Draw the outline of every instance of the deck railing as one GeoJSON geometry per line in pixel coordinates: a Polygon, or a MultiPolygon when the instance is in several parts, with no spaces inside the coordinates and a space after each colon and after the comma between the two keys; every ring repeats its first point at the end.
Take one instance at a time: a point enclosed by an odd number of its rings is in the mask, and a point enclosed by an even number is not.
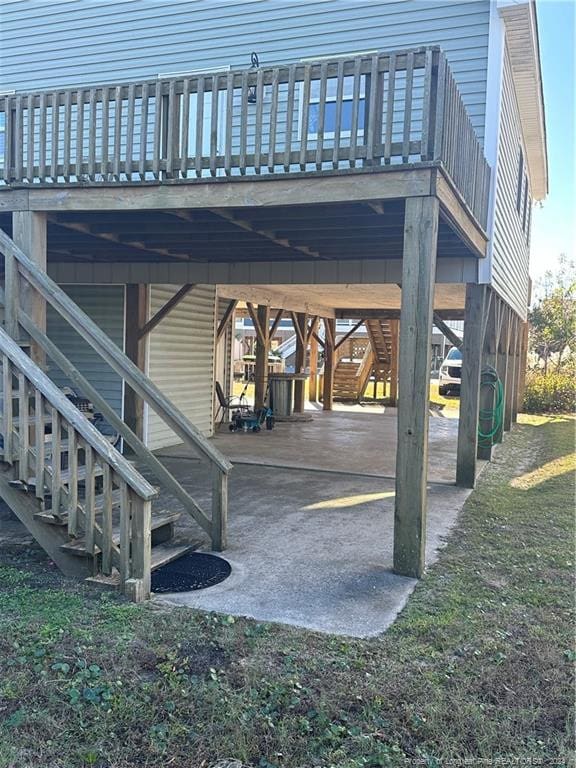
{"type": "Polygon", "coordinates": [[[4,147],[0,149],[0,184],[81,184],[191,181],[207,177],[312,172],[371,166],[404,165],[423,162],[442,163],[477,220],[485,227],[490,169],[443,53],[436,47],[415,50],[178,77],[142,82],[0,96],[0,128],[4,119],[4,147]]]}

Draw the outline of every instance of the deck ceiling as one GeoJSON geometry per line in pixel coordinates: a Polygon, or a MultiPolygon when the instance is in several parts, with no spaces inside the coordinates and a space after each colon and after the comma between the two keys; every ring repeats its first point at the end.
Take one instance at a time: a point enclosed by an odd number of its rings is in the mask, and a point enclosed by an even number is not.
{"type": "MultiPolygon", "coordinates": [[[[402,258],[404,215],[404,200],[388,200],[368,203],[348,203],[216,209],[61,212],[48,214],[48,262],[170,262],[221,263],[287,261],[381,259],[402,258]]],[[[463,258],[475,256],[441,214],[438,239],[438,258],[463,258]]],[[[1,214],[0,226],[11,234],[10,214],[1,214]]]]}

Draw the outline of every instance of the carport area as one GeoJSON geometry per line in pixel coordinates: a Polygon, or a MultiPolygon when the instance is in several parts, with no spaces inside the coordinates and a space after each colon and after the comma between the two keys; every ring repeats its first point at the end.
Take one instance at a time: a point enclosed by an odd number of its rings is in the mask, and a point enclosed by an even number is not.
{"type": "MultiPolygon", "coordinates": [[[[229,545],[223,555],[232,565],[232,575],[223,583],[199,591],[161,596],[173,603],[271,622],[287,623],[319,631],[360,637],[375,636],[385,630],[402,608],[418,580],[393,574],[393,534],[395,494],[396,410],[379,407],[343,406],[332,412],[314,412],[312,422],[278,424],[273,431],[254,434],[219,432],[213,441],[235,462],[229,485],[229,545]]],[[[430,423],[426,562],[432,563],[458,517],[470,490],[454,486],[458,419],[431,412],[430,423]]],[[[180,446],[162,452],[162,461],[201,500],[209,491],[207,478],[199,481],[200,465],[180,446]]]]}

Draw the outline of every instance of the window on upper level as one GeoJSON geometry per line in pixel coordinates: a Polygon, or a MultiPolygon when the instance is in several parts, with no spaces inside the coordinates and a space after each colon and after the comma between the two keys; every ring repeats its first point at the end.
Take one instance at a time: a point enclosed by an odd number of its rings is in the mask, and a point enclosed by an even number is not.
{"type": "Polygon", "coordinates": [[[519,214],[523,213],[522,212],[522,197],[524,178],[524,158],[522,148],[520,148],[519,153],[519,159],[517,183],[516,207],[519,214]]]}
{"type": "Polygon", "coordinates": [[[5,113],[0,113],[0,164],[2,164],[4,160],[5,150],[5,113]]]}
{"type": "MultiPolygon", "coordinates": [[[[324,138],[334,138],[336,129],[337,105],[337,78],[328,78],[327,83],[326,103],[324,113],[324,138]]],[[[350,137],[353,124],[353,85],[354,77],[343,77],[343,96],[341,114],[340,137],[350,137]]],[[[313,140],[318,134],[320,115],[320,81],[312,81],[308,115],[308,137],[313,140]]],[[[358,131],[358,136],[363,136],[365,116],[365,77],[361,77],[357,119],[358,131]]]]}

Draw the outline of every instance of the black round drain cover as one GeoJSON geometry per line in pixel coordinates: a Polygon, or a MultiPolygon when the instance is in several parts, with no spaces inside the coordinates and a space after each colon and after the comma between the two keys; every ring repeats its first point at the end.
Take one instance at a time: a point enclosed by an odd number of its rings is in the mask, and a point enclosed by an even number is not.
{"type": "Polygon", "coordinates": [[[151,579],[151,590],[156,593],[182,592],[202,589],[219,583],[226,579],[231,573],[231,565],[225,560],[212,554],[193,552],[169,563],[152,572],[151,579]]]}

